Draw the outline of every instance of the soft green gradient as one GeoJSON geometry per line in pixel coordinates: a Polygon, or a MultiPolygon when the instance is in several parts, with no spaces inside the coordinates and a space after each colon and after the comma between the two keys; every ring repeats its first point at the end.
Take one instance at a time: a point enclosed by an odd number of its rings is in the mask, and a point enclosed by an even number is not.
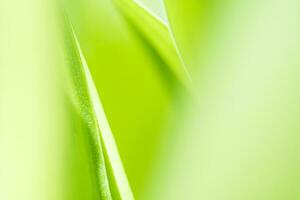
{"type": "Polygon", "coordinates": [[[0,200],[42,200],[63,199],[64,190],[62,186],[62,179],[64,163],[63,159],[65,133],[62,104],[61,100],[60,79],[61,72],[58,67],[59,63],[57,29],[56,30],[57,15],[52,1],[43,2],[38,0],[17,1],[1,0],[0,5],[0,124],[0,200]]]}
{"type": "Polygon", "coordinates": [[[295,0],[247,0],[243,1],[187,0],[68,0],[61,1],[51,0],[42,1],[34,0],[15,1],[1,0],[0,5],[0,195],[0,200],[45,200],[134,200],[171,200],[193,199],[216,200],[298,200],[300,196],[298,188],[300,181],[299,139],[300,93],[298,81],[300,77],[300,26],[300,3],[295,0]]]}
{"type": "Polygon", "coordinates": [[[300,77],[299,63],[300,37],[300,29],[298,24],[300,3],[296,1],[191,1],[171,0],[166,2],[169,18],[174,34],[185,60],[191,71],[199,73],[192,73],[195,84],[195,91],[198,97],[195,104],[191,104],[189,111],[184,113],[185,119],[175,120],[174,125],[180,123],[179,128],[168,137],[163,146],[167,147],[156,169],[154,181],[149,186],[148,199],[176,199],[234,200],[299,199],[300,195],[298,188],[300,182],[299,165],[299,124],[300,108],[299,103],[300,97],[298,81],[300,77]]]}

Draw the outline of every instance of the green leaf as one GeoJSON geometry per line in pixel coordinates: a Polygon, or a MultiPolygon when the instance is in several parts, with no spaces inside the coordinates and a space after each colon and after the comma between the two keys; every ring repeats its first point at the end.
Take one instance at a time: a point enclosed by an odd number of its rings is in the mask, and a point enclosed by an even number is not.
{"type": "Polygon", "coordinates": [[[91,161],[90,162],[92,173],[96,180],[95,181],[97,193],[99,194],[98,198],[106,200],[113,199],[121,199],[132,200],[133,198],[122,164],[119,157],[117,148],[107,120],[91,76],[86,62],[77,39],[73,30],[70,30],[66,37],[69,61],[68,65],[69,77],[70,78],[68,91],[72,102],[83,121],[85,128],[77,134],[82,134],[81,138],[86,138],[87,143],[86,148],[91,161]]]}
{"type": "MultiPolygon", "coordinates": [[[[174,91],[177,90],[177,85],[183,85],[175,75],[167,63],[156,50],[151,42],[142,35],[140,29],[121,14],[119,8],[111,1],[107,0],[101,1],[91,0],[66,2],[65,6],[84,55],[87,62],[97,90],[100,96],[103,107],[108,121],[115,138],[126,173],[128,175],[133,192],[137,198],[142,193],[152,167],[153,161],[157,153],[158,143],[160,139],[170,105],[174,101],[173,96],[174,91]]],[[[143,14],[148,16],[148,12],[143,14]]],[[[151,16],[149,20],[153,20],[151,16]]],[[[160,27],[160,23],[156,24],[160,27]]]]}

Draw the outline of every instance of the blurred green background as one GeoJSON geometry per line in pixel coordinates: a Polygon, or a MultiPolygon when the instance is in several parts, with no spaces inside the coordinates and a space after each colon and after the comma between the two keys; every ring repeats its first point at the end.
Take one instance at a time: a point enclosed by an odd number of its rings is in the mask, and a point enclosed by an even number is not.
{"type": "Polygon", "coordinates": [[[297,188],[300,181],[298,152],[299,148],[299,68],[300,29],[298,24],[300,17],[300,3],[295,0],[265,0],[227,1],[210,0],[80,0],[48,1],[44,4],[36,0],[16,1],[0,0],[0,7],[0,172],[0,199],[103,199],[132,199],[131,190],[135,199],[164,200],[168,199],[245,200],[249,199],[266,200],[299,199],[300,193],[297,188]]]}

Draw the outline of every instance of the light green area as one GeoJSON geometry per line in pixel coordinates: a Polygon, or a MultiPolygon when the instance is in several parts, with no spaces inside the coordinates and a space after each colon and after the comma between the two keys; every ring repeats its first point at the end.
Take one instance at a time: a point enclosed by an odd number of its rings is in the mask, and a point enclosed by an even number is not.
{"type": "Polygon", "coordinates": [[[44,2],[37,0],[16,1],[0,0],[0,7],[0,200],[7,200],[54,200],[63,200],[64,188],[62,184],[63,171],[60,169],[65,165],[62,155],[64,151],[64,139],[65,131],[61,98],[60,81],[62,74],[58,67],[59,56],[57,47],[60,43],[57,38],[57,30],[55,24],[57,17],[51,0],[44,2]]]}
{"type": "Polygon", "coordinates": [[[298,81],[300,77],[299,63],[300,37],[300,28],[298,24],[300,17],[299,9],[300,5],[299,1],[272,1],[268,0],[250,1],[226,1],[166,0],[166,5],[169,15],[169,19],[181,52],[193,76],[197,97],[196,103],[190,105],[190,109],[183,113],[184,119],[176,120],[170,126],[181,124],[175,131],[171,128],[172,132],[163,144],[166,148],[155,171],[156,178],[149,185],[147,199],[167,199],[178,200],[187,199],[224,200],[266,200],[299,199],[300,194],[297,188],[300,182],[299,166],[300,160],[298,156],[300,139],[299,135],[300,97],[298,81]]]}
{"type": "Polygon", "coordinates": [[[31,200],[58,199],[87,200],[173,200],[192,199],[215,200],[298,200],[300,196],[298,188],[300,181],[299,137],[300,97],[299,86],[300,72],[299,68],[300,60],[300,3],[295,0],[266,0],[224,1],[210,0],[86,0],[42,1],[34,0],[16,1],[1,0],[0,6],[0,200],[15,200],[20,199],[31,200]]]}

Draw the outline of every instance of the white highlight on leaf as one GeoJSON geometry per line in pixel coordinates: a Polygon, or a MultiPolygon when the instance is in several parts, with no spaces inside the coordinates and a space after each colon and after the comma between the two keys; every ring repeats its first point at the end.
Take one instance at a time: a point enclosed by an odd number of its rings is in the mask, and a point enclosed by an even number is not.
{"type": "Polygon", "coordinates": [[[144,0],[134,0],[134,2],[140,6],[142,8],[148,13],[151,15],[157,20],[166,26],[167,26],[168,22],[164,7],[163,2],[162,4],[161,0],[151,0],[151,3],[148,2],[144,0]],[[157,3],[154,3],[155,2],[157,3]]]}

